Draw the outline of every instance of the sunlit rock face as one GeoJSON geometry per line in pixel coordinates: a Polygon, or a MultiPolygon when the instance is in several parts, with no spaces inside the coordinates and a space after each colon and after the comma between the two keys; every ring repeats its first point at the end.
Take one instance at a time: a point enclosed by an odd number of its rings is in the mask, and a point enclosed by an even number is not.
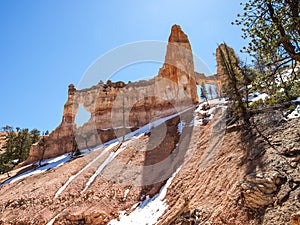
{"type": "Polygon", "coordinates": [[[194,66],[193,56],[190,43],[187,36],[178,25],[174,25],[171,29],[166,52],[165,61],[157,76],[149,80],[144,80],[126,83],[122,82],[111,82],[109,79],[105,84],[102,80],[96,85],[86,89],[81,90],[77,90],[73,84],[69,85],[68,92],[68,99],[64,106],[62,121],[60,125],[46,138],[47,145],[42,148],[39,144],[32,146],[29,158],[22,165],[34,162],[44,158],[54,157],[64,153],[71,152],[74,147],[74,141],[76,141],[79,149],[95,146],[113,139],[144,125],[154,120],[176,113],[192,106],[199,101],[197,93],[197,83],[204,81],[210,83],[212,79],[207,79],[204,75],[195,79],[195,75],[194,66]],[[86,112],[85,124],[76,124],[76,117],[80,115],[79,107],[82,107],[86,112]]]}
{"type": "Polygon", "coordinates": [[[161,77],[172,80],[174,82],[179,86],[179,91],[178,95],[182,98],[185,94],[189,96],[194,103],[198,102],[198,98],[196,86],[196,82],[194,76],[194,65],[193,56],[190,43],[186,34],[182,30],[180,26],[174,25],[171,30],[171,33],[169,37],[166,55],[165,58],[165,62],[163,66],[159,71],[158,77],[161,77]]]}

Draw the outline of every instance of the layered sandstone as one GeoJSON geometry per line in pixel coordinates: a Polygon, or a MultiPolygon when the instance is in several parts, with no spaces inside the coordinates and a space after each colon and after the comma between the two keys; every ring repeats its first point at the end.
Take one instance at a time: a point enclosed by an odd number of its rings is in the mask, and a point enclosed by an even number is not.
{"type": "Polygon", "coordinates": [[[73,84],[69,85],[67,102],[64,106],[63,118],[61,123],[46,139],[47,144],[46,149],[38,145],[32,146],[28,160],[23,165],[37,161],[43,158],[53,157],[67,152],[71,152],[75,141],[77,142],[79,149],[92,147],[121,136],[156,119],[170,115],[191,107],[199,101],[197,93],[197,83],[204,81],[204,83],[211,83],[215,78],[198,77],[198,82],[195,78],[194,64],[191,46],[187,36],[178,25],[174,25],[171,30],[166,51],[165,61],[157,76],[152,79],[135,82],[130,82],[126,84],[123,82],[112,82],[109,80],[105,83],[101,81],[93,87],[81,90],[77,90],[73,84]],[[79,113],[79,107],[83,107],[89,116],[83,126],[76,124],[76,118],[79,113]]]}
{"type": "Polygon", "coordinates": [[[198,102],[198,98],[195,79],[194,74],[194,66],[193,55],[190,43],[187,36],[181,29],[179,25],[174,25],[172,28],[171,34],[169,38],[168,43],[167,50],[165,58],[165,62],[162,68],[159,70],[158,77],[161,77],[169,79],[176,83],[178,86],[180,91],[190,96],[193,102],[198,102]]]}
{"type": "MultiPolygon", "coordinates": [[[[228,72],[223,62],[222,61],[222,53],[225,58],[229,55],[230,56],[230,60],[233,66],[234,65],[239,65],[239,60],[233,48],[230,47],[224,44],[220,44],[216,50],[216,56],[217,68],[217,72],[215,76],[218,83],[218,90],[222,92],[223,86],[226,82],[228,76],[228,72]]],[[[233,68],[236,69],[240,69],[237,67],[233,68]]]]}

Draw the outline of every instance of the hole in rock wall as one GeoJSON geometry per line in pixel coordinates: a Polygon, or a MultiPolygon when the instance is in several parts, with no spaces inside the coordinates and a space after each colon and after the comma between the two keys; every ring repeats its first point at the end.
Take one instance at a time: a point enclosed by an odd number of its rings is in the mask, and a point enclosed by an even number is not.
{"type": "MultiPolygon", "coordinates": [[[[217,90],[216,85],[210,84],[205,84],[206,94],[208,99],[213,99],[218,97],[217,92],[217,90]]],[[[202,91],[201,85],[197,85],[197,93],[200,100],[200,101],[204,101],[205,99],[201,97],[202,91]]]]}
{"type": "Polygon", "coordinates": [[[88,122],[91,116],[92,115],[88,112],[86,110],[83,105],[84,104],[80,104],[78,110],[75,120],[75,122],[77,126],[77,127],[81,127],[84,123],[88,122]]]}

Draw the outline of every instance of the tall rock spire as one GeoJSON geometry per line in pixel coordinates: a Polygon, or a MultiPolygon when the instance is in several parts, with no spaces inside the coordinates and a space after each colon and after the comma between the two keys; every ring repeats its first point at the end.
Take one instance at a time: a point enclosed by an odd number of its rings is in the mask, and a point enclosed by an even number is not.
{"type": "Polygon", "coordinates": [[[228,76],[228,74],[223,64],[221,54],[222,51],[225,56],[225,57],[230,56],[231,60],[233,64],[234,69],[240,69],[235,66],[236,65],[240,64],[237,56],[233,48],[230,47],[225,44],[220,44],[216,50],[216,56],[217,68],[217,72],[216,77],[219,82],[219,90],[222,91],[223,87],[223,86],[226,82],[226,80],[228,76]],[[227,50],[226,52],[226,48],[227,46],[227,50]]]}
{"type": "Polygon", "coordinates": [[[181,27],[177,25],[172,25],[171,33],[169,37],[165,59],[163,66],[160,70],[158,76],[161,77],[172,80],[174,82],[180,87],[178,88],[182,88],[187,96],[190,97],[193,102],[198,102],[198,99],[196,83],[194,77],[194,65],[193,56],[190,43],[186,34],[182,31],[181,27]]]}

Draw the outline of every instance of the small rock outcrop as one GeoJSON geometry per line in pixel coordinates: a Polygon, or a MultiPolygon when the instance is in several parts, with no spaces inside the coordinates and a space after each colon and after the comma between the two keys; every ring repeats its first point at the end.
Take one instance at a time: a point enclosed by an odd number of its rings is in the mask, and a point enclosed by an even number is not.
{"type": "Polygon", "coordinates": [[[291,221],[291,225],[300,225],[300,212],[296,213],[292,215],[290,221],[291,219],[290,223],[291,221]]]}
{"type": "Polygon", "coordinates": [[[241,185],[242,190],[242,194],[244,205],[252,209],[257,209],[262,208],[266,206],[275,202],[276,198],[275,197],[281,185],[285,181],[285,177],[277,172],[271,172],[263,174],[256,174],[252,173],[245,176],[244,181],[241,185]]]}

